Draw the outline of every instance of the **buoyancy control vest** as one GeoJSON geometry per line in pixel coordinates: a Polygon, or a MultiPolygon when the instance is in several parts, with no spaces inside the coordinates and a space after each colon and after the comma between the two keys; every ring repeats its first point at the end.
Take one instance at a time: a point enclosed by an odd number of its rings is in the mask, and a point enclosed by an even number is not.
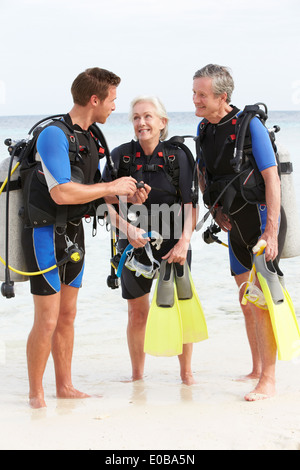
{"type": "Polygon", "coordinates": [[[197,165],[192,153],[184,143],[186,136],[174,136],[170,140],[159,143],[152,155],[145,155],[139,143],[134,140],[119,147],[113,151],[112,156],[116,161],[117,177],[132,176],[139,182],[146,183],[151,187],[151,191],[141,210],[137,205],[127,204],[127,217],[128,221],[148,232],[155,231],[161,234],[167,239],[179,238],[182,232],[185,211],[184,202],[191,202],[196,207],[198,199],[197,165]],[[185,168],[189,177],[185,180],[184,174],[185,168]],[[166,210],[166,206],[171,207],[170,211],[166,210]]]}
{"type": "MultiPolygon", "coordinates": [[[[189,148],[184,143],[185,138],[190,136],[179,137],[174,135],[170,140],[161,142],[156,158],[151,157],[149,162],[141,161],[141,152],[137,142],[133,140],[130,142],[121,146],[119,152],[120,156],[117,177],[132,176],[139,182],[146,177],[155,174],[156,184],[152,188],[153,190],[164,192],[171,196],[170,204],[178,202],[181,198],[179,180],[180,182],[180,151],[184,151],[187,157],[188,163],[191,167],[193,175],[191,187],[191,197],[194,208],[198,201],[198,190],[197,169],[195,160],[189,148]],[[170,184],[169,189],[166,188],[165,179],[170,184]]],[[[143,182],[149,183],[148,180],[143,182]]]]}
{"type": "MultiPolygon", "coordinates": [[[[207,120],[202,120],[198,127],[197,156],[200,172],[205,173],[206,183],[206,189],[204,195],[204,201],[210,208],[203,218],[197,225],[196,230],[200,230],[207,219],[219,202],[223,205],[223,212],[229,212],[230,204],[236,205],[240,204],[244,205],[246,201],[252,203],[265,203],[265,185],[252,153],[252,144],[249,126],[252,119],[257,116],[264,126],[268,118],[268,111],[266,105],[261,102],[254,105],[247,105],[241,113],[235,106],[231,113],[224,118],[218,125],[209,125],[207,120]],[[209,143],[205,140],[207,131],[211,133],[212,142],[216,144],[216,138],[221,136],[214,153],[208,153],[209,143]]],[[[276,160],[278,173],[281,180],[281,217],[279,235],[279,258],[290,258],[300,255],[300,245],[299,238],[295,237],[300,225],[298,214],[298,208],[292,179],[293,167],[288,151],[281,146],[277,149],[275,135],[281,128],[275,124],[271,129],[267,129],[276,160]]]]}
{"type": "Polygon", "coordinates": [[[199,137],[200,154],[199,163],[200,171],[205,167],[206,188],[203,195],[204,202],[208,207],[212,207],[217,200],[222,205],[224,213],[228,214],[231,209],[234,210],[246,202],[253,204],[263,204],[266,202],[265,195],[265,187],[264,180],[258,168],[252,152],[252,145],[249,125],[252,118],[257,115],[264,124],[267,117],[266,115],[262,116],[258,106],[253,107],[251,117],[244,126],[243,133],[242,151],[237,162],[236,151],[237,141],[240,137],[240,131],[243,123],[241,118],[245,116],[245,110],[241,114],[239,109],[234,106],[231,112],[224,117],[218,124],[211,124],[205,119],[200,122],[198,131],[199,137]]]}
{"type": "MultiPolygon", "coordinates": [[[[96,217],[96,211],[98,206],[105,201],[102,199],[86,204],[70,205],[59,205],[54,202],[50,195],[43,170],[41,162],[37,157],[36,143],[39,135],[45,127],[36,127],[33,132],[33,137],[21,158],[20,174],[24,200],[24,218],[25,226],[35,228],[54,224],[57,230],[63,231],[68,221],[77,221],[86,215],[96,217]]],[[[65,115],[62,120],[55,119],[50,121],[47,125],[54,125],[62,129],[68,139],[69,147],[69,156],[71,167],[71,181],[83,184],[93,184],[101,181],[101,175],[98,168],[99,164],[99,159],[105,157],[108,151],[104,138],[99,128],[94,123],[87,131],[83,131],[77,126],[73,126],[69,115],[65,115]]]]}

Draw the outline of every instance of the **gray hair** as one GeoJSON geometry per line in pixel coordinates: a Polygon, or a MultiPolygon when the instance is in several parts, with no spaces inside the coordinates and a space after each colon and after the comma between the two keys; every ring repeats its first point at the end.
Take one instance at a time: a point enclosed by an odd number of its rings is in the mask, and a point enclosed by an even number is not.
{"type": "Polygon", "coordinates": [[[129,118],[132,123],[133,119],[133,109],[136,104],[143,102],[151,103],[154,106],[157,116],[162,119],[166,119],[166,124],[164,128],[161,132],[161,137],[160,135],[161,140],[165,140],[167,138],[168,134],[168,125],[169,119],[165,108],[161,101],[157,97],[151,96],[143,95],[137,97],[131,102],[130,109],[129,118]]]}
{"type": "Polygon", "coordinates": [[[231,70],[227,67],[222,66],[214,64],[209,64],[204,67],[196,72],[193,79],[207,77],[212,79],[212,85],[214,94],[218,96],[226,92],[227,94],[227,103],[230,103],[233,90],[234,90],[234,83],[233,79],[231,75],[231,70]]]}

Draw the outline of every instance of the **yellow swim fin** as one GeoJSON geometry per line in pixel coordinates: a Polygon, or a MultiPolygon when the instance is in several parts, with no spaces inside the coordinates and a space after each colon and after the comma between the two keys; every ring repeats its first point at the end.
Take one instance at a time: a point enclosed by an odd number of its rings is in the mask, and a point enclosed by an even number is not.
{"type": "Polygon", "coordinates": [[[274,334],[278,349],[278,356],[279,360],[288,361],[300,355],[300,331],[292,301],[284,285],[284,278],[282,273],[279,269],[277,263],[266,263],[265,254],[255,257],[255,266],[257,274],[269,311],[274,334]]]}
{"type": "Polygon", "coordinates": [[[208,333],[207,326],[201,303],[194,285],[188,264],[187,262],[182,266],[179,264],[174,264],[176,286],[177,290],[178,302],[182,321],[183,337],[183,344],[199,342],[208,339],[208,333]]]}
{"type": "Polygon", "coordinates": [[[144,352],[154,356],[173,356],[182,354],[183,344],[182,325],[177,295],[176,286],[174,280],[174,269],[173,264],[170,264],[163,260],[160,269],[160,275],[157,282],[147,321],[145,336],[144,352]]]}

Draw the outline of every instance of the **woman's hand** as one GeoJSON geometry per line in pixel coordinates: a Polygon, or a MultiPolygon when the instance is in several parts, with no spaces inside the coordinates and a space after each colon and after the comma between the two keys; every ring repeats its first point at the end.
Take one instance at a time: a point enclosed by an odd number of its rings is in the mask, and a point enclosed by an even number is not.
{"type": "Polygon", "coordinates": [[[189,248],[189,242],[183,238],[178,241],[178,243],[161,259],[166,260],[171,264],[172,262],[177,263],[184,265],[185,261],[186,261],[187,255],[189,248]]]}
{"type": "Polygon", "coordinates": [[[148,238],[144,238],[143,236],[146,232],[143,230],[130,224],[128,224],[127,229],[127,237],[130,244],[135,248],[142,248],[151,240],[148,238]]]}

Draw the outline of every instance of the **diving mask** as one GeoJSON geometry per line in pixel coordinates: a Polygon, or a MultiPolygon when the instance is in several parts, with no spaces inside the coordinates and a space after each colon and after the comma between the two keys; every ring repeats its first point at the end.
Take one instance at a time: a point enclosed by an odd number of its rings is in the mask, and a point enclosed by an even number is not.
{"type": "Polygon", "coordinates": [[[149,259],[150,263],[148,266],[138,261],[135,255],[134,250],[130,253],[125,263],[125,267],[134,272],[137,277],[142,276],[148,279],[153,279],[157,274],[160,267],[160,263],[154,258],[149,242],[145,245],[144,249],[149,259]]]}
{"type": "Polygon", "coordinates": [[[264,310],[268,310],[268,309],[263,292],[256,286],[254,285],[250,285],[245,293],[245,296],[247,300],[255,305],[259,308],[264,310]]]}
{"type": "MultiPolygon", "coordinates": [[[[249,302],[255,305],[259,308],[263,310],[268,310],[264,294],[263,293],[259,288],[259,287],[255,285],[253,281],[247,286],[244,296],[249,302]]],[[[241,289],[244,285],[246,283],[243,283],[240,288],[241,289]]]]}
{"type": "MultiPolygon", "coordinates": [[[[149,241],[144,248],[147,255],[151,264],[145,265],[141,263],[135,258],[134,248],[130,243],[126,248],[117,262],[117,271],[116,275],[119,279],[121,276],[122,270],[124,266],[125,266],[132,271],[135,271],[137,278],[141,275],[149,279],[153,279],[158,272],[160,264],[153,256],[152,250],[149,241]]],[[[145,233],[142,238],[148,238],[152,239],[151,244],[158,250],[160,249],[163,239],[161,235],[153,231],[154,232],[145,233]]]]}

